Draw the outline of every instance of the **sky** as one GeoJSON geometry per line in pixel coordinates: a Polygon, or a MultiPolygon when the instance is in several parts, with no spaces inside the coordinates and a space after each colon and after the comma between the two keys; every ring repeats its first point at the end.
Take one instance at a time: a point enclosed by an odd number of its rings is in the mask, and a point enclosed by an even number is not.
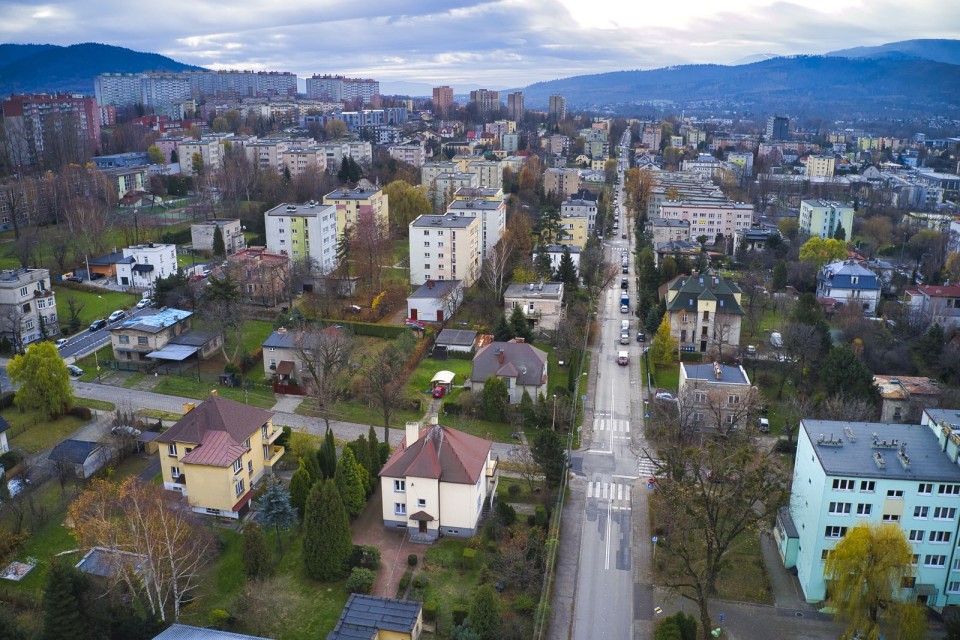
{"type": "Polygon", "coordinates": [[[503,89],[569,76],[625,69],[647,69],[691,63],[731,64],[759,54],[811,54],[917,38],[960,38],[960,11],[953,0],[687,0],[681,3],[629,0],[447,0],[173,0],[138,2],[127,0],[61,0],[25,2],[5,0],[0,7],[0,42],[70,44],[93,41],[163,54],[181,62],[209,68],[291,71],[303,78],[320,72],[379,79],[385,94],[389,87],[448,84],[459,94],[476,87],[503,89]]]}

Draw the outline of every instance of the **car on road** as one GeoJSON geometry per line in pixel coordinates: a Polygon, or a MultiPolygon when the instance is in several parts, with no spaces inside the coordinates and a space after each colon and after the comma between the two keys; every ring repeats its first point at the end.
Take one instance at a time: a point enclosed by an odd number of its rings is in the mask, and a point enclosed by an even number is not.
{"type": "Polygon", "coordinates": [[[148,307],[152,305],[152,300],[148,298],[142,298],[136,305],[136,309],[142,309],[148,307]]]}
{"type": "Polygon", "coordinates": [[[446,387],[442,385],[438,385],[433,389],[431,394],[433,398],[444,398],[446,391],[446,387]]]}
{"type": "Polygon", "coordinates": [[[57,349],[59,350],[66,346],[68,344],[68,340],[66,338],[62,338],[57,340],[56,340],[54,344],[57,349]]]}
{"type": "Polygon", "coordinates": [[[623,313],[629,313],[629,306],[624,304],[622,306],[621,304],[620,312],[623,313]]]}
{"type": "Polygon", "coordinates": [[[627,351],[618,351],[618,357],[617,361],[619,366],[624,366],[628,365],[629,361],[629,355],[627,351]]]}
{"type": "Polygon", "coordinates": [[[90,324],[89,331],[93,332],[102,329],[107,326],[107,321],[104,319],[99,319],[90,324]]]}
{"type": "Polygon", "coordinates": [[[620,287],[623,291],[624,290],[628,289],[628,279],[626,278],[622,278],[620,283],[620,287]]]}
{"type": "Polygon", "coordinates": [[[126,317],[126,312],[122,310],[116,310],[110,314],[108,318],[108,322],[115,322],[120,320],[126,317]]]}
{"type": "Polygon", "coordinates": [[[621,239],[627,239],[627,237],[626,233],[622,233],[621,235],[621,239]]]}
{"type": "Polygon", "coordinates": [[[75,365],[71,364],[67,365],[67,369],[71,376],[76,377],[82,376],[84,372],[81,368],[75,365]]]}
{"type": "Polygon", "coordinates": [[[645,342],[645,333],[641,332],[637,332],[636,338],[637,342],[641,343],[645,342]]]}

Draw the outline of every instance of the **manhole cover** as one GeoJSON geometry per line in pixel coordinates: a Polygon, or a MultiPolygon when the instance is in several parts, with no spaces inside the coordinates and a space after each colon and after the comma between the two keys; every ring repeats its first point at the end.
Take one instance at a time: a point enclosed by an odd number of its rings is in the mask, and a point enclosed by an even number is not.
{"type": "Polygon", "coordinates": [[[796,617],[801,618],[804,616],[803,612],[797,611],[796,610],[795,615],[796,617]]]}

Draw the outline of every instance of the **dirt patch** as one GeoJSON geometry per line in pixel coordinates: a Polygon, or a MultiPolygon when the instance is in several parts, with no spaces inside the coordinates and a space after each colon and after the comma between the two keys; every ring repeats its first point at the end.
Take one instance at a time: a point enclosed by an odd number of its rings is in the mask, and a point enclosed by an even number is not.
{"type": "Polygon", "coordinates": [[[418,564],[422,564],[427,545],[411,543],[406,534],[406,529],[392,529],[384,526],[382,518],[382,496],[379,487],[369,500],[365,510],[352,524],[353,542],[357,545],[371,545],[379,549],[381,554],[381,565],[371,594],[382,597],[394,598],[407,566],[408,556],[412,553],[418,555],[418,564]]]}

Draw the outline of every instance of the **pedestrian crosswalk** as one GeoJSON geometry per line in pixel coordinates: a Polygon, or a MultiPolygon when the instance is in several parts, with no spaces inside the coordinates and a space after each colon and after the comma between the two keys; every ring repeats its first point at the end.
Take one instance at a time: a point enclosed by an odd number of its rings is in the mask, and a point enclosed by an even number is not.
{"type": "Polygon", "coordinates": [[[638,475],[645,483],[648,478],[658,476],[660,462],[658,460],[650,458],[642,454],[638,461],[638,475]]]}
{"type": "Polygon", "coordinates": [[[595,499],[609,501],[612,510],[630,511],[631,507],[630,496],[631,498],[631,486],[624,482],[613,482],[601,480],[593,480],[588,482],[587,495],[587,499],[595,499]]]}
{"type": "Polygon", "coordinates": [[[607,431],[614,433],[630,434],[630,421],[626,419],[602,418],[594,418],[594,431],[600,432],[607,431]]]}

